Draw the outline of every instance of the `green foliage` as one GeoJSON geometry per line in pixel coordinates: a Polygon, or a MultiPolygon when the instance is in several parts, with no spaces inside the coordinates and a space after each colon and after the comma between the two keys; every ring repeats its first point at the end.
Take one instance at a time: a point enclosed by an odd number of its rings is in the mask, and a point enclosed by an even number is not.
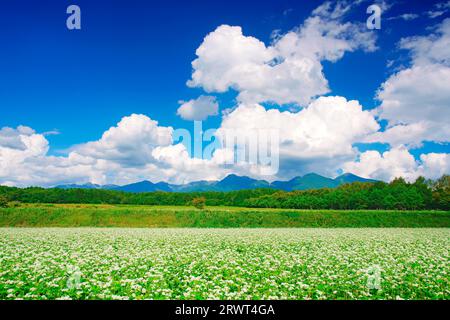
{"type": "Polygon", "coordinates": [[[206,206],[230,206],[264,208],[320,209],[341,209],[361,210],[365,209],[402,210],[450,210],[450,177],[446,175],[436,181],[427,181],[421,177],[412,183],[408,183],[404,179],[398,178],[389,183],[380,182],[372,183],[365,183],[357,182],[342,185],[336,188],[329,188],[288,192],[271,189],[259,189],[222,192],[168,192],[128,193],[116,191],[91,189],[73,189],[15,188],[0,186],[0,195],[11,201],[19,201],[23,203],[56,203],[117,204],[142,205],[166,205],[183,206],[187,204],[193,204],[193,199],[204,198],[206,206]]]}
{"type": "Polygon", "coordinates": [[[442,210],[450,210],[450,176],[448,175],[444,175],[439,179],[433,183],[432,183],[431,187],[433,191],[432,192],[432,202],[434,206],[442,210]]]}
{"type": "Polygon", "coordinates": [[[435,227],[446,228],[450,227],[450,212],[426,211],[396,211],[374,210],[303,210],[224,207],[208,207],[208,210],[199,210],[186,206],[140,206],[118,205],[63,205],[33,204],[14,208],[0,209],[0,227],[146,227],[158,227],[163,228],[174,227],[217,228],[281,228],[317,227],[324,228],[366,227],[395,227],[399,228],[426,227],[431,228],[435,227]]]}
{"type": "Polygon", "coordinates": [[[373,183],[361,183],[357,182],[350,184],[346,184],[334,189],[325,189],[301,191],[296,191],[288,193],[280,192],[246,200],[245,206],[254,207],[292,208],[303,209],[371,209],[402,210],[422,210],[426,209],[449,210],[450,197],[449,196],[449,188],[437,187],[446,184],[442,181],[435,183],[439,186],[432,187],[424,178],[420,177],[413,183],[407,183],[404,179],[400,178],[394,180],[389,184],[381,182],[373,183]]]}

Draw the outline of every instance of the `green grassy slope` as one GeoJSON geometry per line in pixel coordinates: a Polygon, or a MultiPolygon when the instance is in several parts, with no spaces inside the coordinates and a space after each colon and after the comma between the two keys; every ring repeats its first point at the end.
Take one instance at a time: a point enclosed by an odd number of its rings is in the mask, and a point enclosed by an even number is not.
{"type": "Polygon", "coordinates": [[[203,210],[195,209],[191,207],[96,205],[27,205],[16,208],[0,209],[0,227],[193,227],[208,228],[265,227],[269,228],[280,227],[381,227],[450,227],[450,212],[438,211],[357,211],[309,210],[259,209],[220,207],[208,207],[203,210]]]}

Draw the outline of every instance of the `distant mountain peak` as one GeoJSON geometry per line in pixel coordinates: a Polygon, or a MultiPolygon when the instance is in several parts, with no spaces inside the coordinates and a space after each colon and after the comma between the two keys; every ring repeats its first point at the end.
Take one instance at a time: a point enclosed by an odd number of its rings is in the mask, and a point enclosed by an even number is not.
{"type": "MultiPolygon", "coordinates": [[[[228,174],[228,175],[224,177],[221,181],[234,179],[245,178],[236,174],[228,174]]],[[[247,176],[246,178],[248,178],[247,176]]]]}
{"type": "Polygon", "coordinates": [[[308,177],[318,177],[325,178],[325,177],[319,174],[312,172],[313,173],[308,173],[302,176],[303,178],[308,177]]]}
{"type": "Polygon", "coordinates": [[[150,185],[154,185],[154,183],[148,180],[144,180],[137,182],[131,184],[140,184],[144,185],[145,184],[150,185]]]}
{"type": "Polygon", "coordinates": [[[162,191],[171,192],[172,190],[168,183],[164,182],[153,183],[153,182],[146,180],[114,188],[112,190],[128,192],[133,192],[138,193],[143,192],[147,192],[162,191]]]}
{"type": "Polygon", "coordinates": [[[245,181],[253,180],[257,181],[256,180],[247,176],[242,176],[235,174],[229,174],[226,176],[221,180],[219,181],[236,180],[247,180],[245,181]]]}
{"type": "Polygon", "coordinates": [[[345,183],[360,182],[376,182],[377,180],[363,178],[356,175],[352,173],[345,173],[335,178],[335,181],[337,181],[341,184],[345,183]]]}
{"type": "Polygon", "coordinates": [[[266,181],[262,180],[258,180],[245,176],[239,176],[235,174],[230,174],[221,180],[215,183],[215,188],[221,191],[230,191],[248,189],[267,188],[271,185],[266,181]]]}
{"type": "Polygon", "coordinates": [[[348,173],[344,173],[338,176],[337,178],[344,177],[355,177],[362,178],[360,177],[359,177],[352,173],[346,172],[348,173]]]}
{"type": "Polygon", "coordinates": [[[65,189],[80,189],[78,188],[85,189],[96,189],[101,188],[101,186],[90,182],[82,184],[71,184],[59,185],[54,188],[65,189]]]}

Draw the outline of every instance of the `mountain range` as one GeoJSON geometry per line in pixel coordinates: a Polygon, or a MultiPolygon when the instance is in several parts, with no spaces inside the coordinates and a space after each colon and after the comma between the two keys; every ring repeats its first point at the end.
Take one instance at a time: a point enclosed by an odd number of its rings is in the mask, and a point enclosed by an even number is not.
{"type": "Polygon", "coordinates": [[[218,181],[197,181],[180,185],[171,184],[164,182],[153,183],[149,181],[143,181],[121,186],[115,185],[99,185],[90,183],[79,185],[75,184],[59,185],[54,188],[71,189],[100,189],[139,193],[142,192],[152,192],[156,191],[175,192],[212,191],[234,191],[247,189],[270,188],[287,191],[316,189],[325,188],[334,188],[343,184],[355,182],[376,182],[376,180],[368,179],[363,178],[350,173],[346,173],[339,176],[334,179],[325,177],[314,173],[310,173],[303,176],[299,176],[287,181],[275,181],[271,183],[264,180],[257,180],[249,177],[230,174],[223,179],[218,181]]]}

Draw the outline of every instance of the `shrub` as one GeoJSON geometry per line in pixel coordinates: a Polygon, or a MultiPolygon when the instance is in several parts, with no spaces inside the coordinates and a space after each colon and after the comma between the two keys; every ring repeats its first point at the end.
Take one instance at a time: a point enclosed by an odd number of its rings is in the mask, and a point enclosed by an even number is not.
{"type": "Polygon", "coordinates": [[[1,195],[0,196],[0,208],[7,208],[8,206],[8,200],[5,196],[1,195]]]}
{"type": "Polygon", "coordinates": [[[193,199],[192,198],[191,204],[198,209],[203,209],[205,206],[206,202],[206,198],[204,197],[197,197],[193,199]]]}
{"type": "Polygon", "coordinates": [[[12,208],[16,208],[21,206],[21,202],[17,201],[11,201],[8,203],[8,207],[12,208]]]}

